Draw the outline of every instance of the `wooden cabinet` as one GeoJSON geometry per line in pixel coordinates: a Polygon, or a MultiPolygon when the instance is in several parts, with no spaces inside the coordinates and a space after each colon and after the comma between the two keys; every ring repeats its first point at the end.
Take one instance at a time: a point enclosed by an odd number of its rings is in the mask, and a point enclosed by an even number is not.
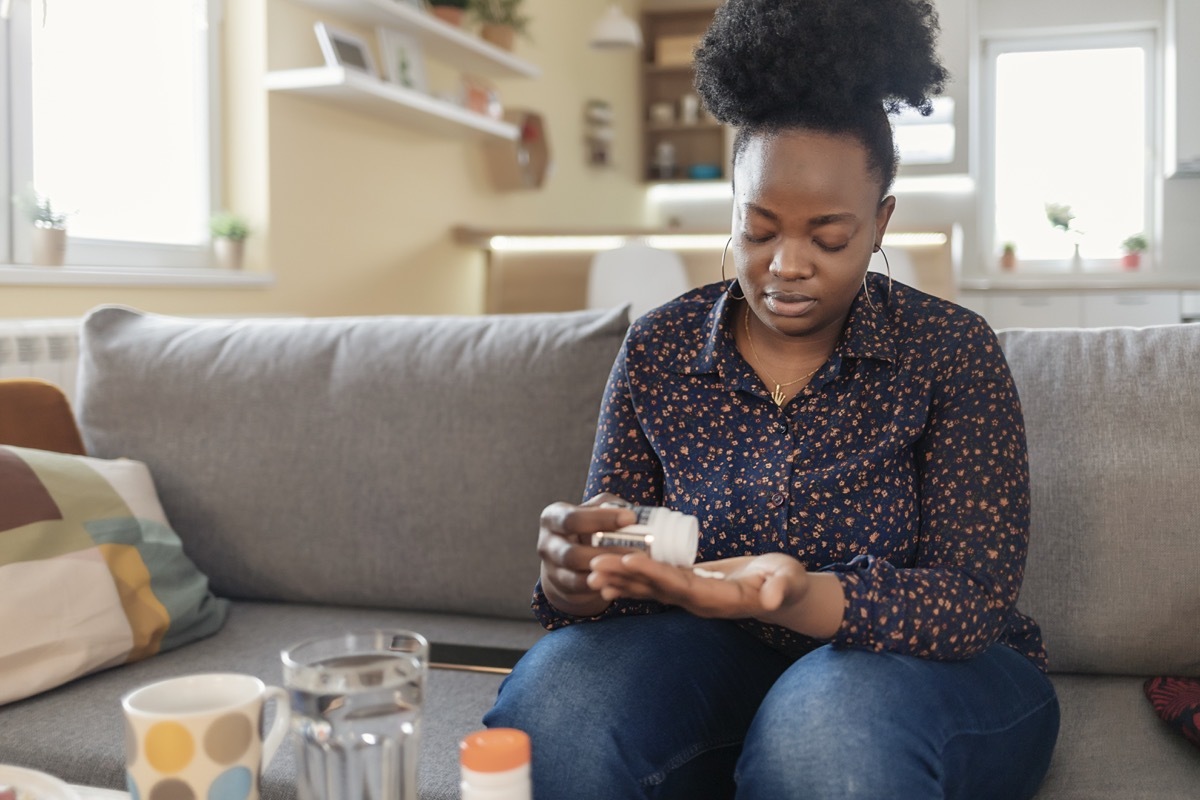
{"type": "MultiPolygon", "coordinates": [[[[372,115],[435,135],[507,140],[516,140],[521,133],[517,125],[479,114],[449,102],[358,72],[339,67],[323,66],[271,72],[265,77],[268,91],[299,94],[358,112],[372,115]]],[[[391,0],[292,0],[297,3],[364,26],[394,28],[408,32],[420,41],[427,57],[436,59],[465,72],[490,76],[534,78],[541,74],[537,67],[469,33],[446,24],[420,8],[391,0]]]]}
{"type": "Polygon", "coordinates": [[[1141,327],[1179,322],[1181,318],[1180,293],[1168,291],[1124,291],[1120,292],[1095,292],[1082,295],[1082,327],[1109,327],[1120,326],[1141,327]]]}
{"type": "Polygon", "coordinates": [[[1180,300],[1181,310],[1180,308],[1182,322],[1200,322],[1200,291],[1186,291],[1182,293],[1180,300]]]}
{"type": "Polygon", "coordinates": [[[1181,291],[1171,290],[1056,291],[1050,290],[1006,291],[989,290],[959,292],[958,303],[979,313],[996,329],[1016,328],[1107,327],[1140,327],[1177,323],[1186,317],[1181,291]]]}
{"type": "Polygon", "coordinates": [[[695,91],[691,52],[713,19],[714,7],[647,10],[643,13],[644,61],[642,69],[643,149],[643,174],[646,181],[685,180],[728,180],[729,163],[728,129],[704,114],[695,91]]]}
{"type": "Polygon", "coordinates": [[[988,297],[987,304],[988,312],[985,316],[994,328],[1035,328],[1080,327],[1082,323],[1082,315],[1078,295],[1043,292],[1019,292],[1015,293],[997,293],[988,297]]]}

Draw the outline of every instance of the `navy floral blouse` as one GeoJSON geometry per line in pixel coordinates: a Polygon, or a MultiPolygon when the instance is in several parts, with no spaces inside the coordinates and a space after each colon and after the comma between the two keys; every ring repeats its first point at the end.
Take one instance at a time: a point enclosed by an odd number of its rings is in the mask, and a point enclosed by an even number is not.
{"type": "MultiPolygon", "coordinates": [[[[1038,625],[1015,609],[1025,564],[1029,522],[1029,488],[1025,432],[1016,388],[994,332],[977,314],[872,273],[868,277],[874,309],[860,290],[834,353],[803,390],[780,410],[734,343],[732,326],[741,306],[719,283],[698,289],[645,315],[632,325],[612,370],[601,411],[586,496],[608,491],[636,504],[662,505],[699,517],[701,561],[773,552],[792,554],[810,569],[836,572],[846,595],[845,613],[833,644],[942,660],[966,659],[1001,641],[1045,669],[1046,662],[1038,625]]],[[[662,604],[620,599],[595,618],[565,616],[549,604],[539,585],[534,593],[533,610],[546,628],[625,614],[653,613],[662,604]]],[[[784,628],[746,619],[740,623],[779,650],[799,656],[821,643],[784,628]]]]}

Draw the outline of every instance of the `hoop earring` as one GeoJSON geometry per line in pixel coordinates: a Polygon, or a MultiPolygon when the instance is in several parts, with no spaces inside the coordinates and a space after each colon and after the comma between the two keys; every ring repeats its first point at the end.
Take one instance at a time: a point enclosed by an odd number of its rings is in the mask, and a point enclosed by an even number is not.
{"type": "Polygon", "coordinates": [[[869,289],[867,283],[867,275],[864,274],[863,284],[862,284],[864,296],[865,296],[868,306],[873,310],[877,310],[870,295],[869,289]]]}
{"type": "Polygon", "coordinates": [[[722,282],[727,282],[726,291],[729,297],[735,300],[745,300],[744,292],[740,297],[732,293],[732,287],[737,279],[730,281],[725,276],[725,259],[728,248],[732,240],[732,235],[728,240],[722,252],[721,263],[721,272],[722,282]]]}
{"type": "Polygon", "coordinates": [[[892,277],[890,271],[890,263],[886,254],[881,245],[877,249],[884,259],[888,278],[887,293],[888,300],[890,301],[890,296],[892,289],[892,277]]]}
{"type": "MultiPolygon", "coordinates": [[[[877,244],[873,248],[873,253],[880,253],[884,258],[888,279],[888,284],[887,295],[890,300],[891,283],[890,263],[881,245],[877,244]]],[[[869,307],[873,310],[877,310],[870,295],[867,280],[868,271],[864,274],[863,285],[863,291],[869,307]]]]}

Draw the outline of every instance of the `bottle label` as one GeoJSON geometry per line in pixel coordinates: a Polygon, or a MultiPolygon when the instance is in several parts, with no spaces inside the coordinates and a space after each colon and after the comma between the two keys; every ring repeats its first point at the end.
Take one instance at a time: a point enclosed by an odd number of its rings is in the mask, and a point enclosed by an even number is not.
{"type": "Polygon", "coordinates": [[[650,552],[655,538],[653,533],[642,533],[626,531],[619,531],[615,532],[598,532],[593,534],[591,542],[593,547],[618,547],[634,549],[650,552]]]}

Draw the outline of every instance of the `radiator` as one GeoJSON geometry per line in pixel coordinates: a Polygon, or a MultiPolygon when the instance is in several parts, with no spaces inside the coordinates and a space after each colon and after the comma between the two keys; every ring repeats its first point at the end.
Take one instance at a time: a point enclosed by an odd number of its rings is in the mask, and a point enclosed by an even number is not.
{"type": "Polygon", "coordinates": [[[78,362],[78,343],[80,319],[58,319],[0,320],[0,379],[30,377],[43,379],[58,385],[73,403],[75,398],[78,362]]]}

